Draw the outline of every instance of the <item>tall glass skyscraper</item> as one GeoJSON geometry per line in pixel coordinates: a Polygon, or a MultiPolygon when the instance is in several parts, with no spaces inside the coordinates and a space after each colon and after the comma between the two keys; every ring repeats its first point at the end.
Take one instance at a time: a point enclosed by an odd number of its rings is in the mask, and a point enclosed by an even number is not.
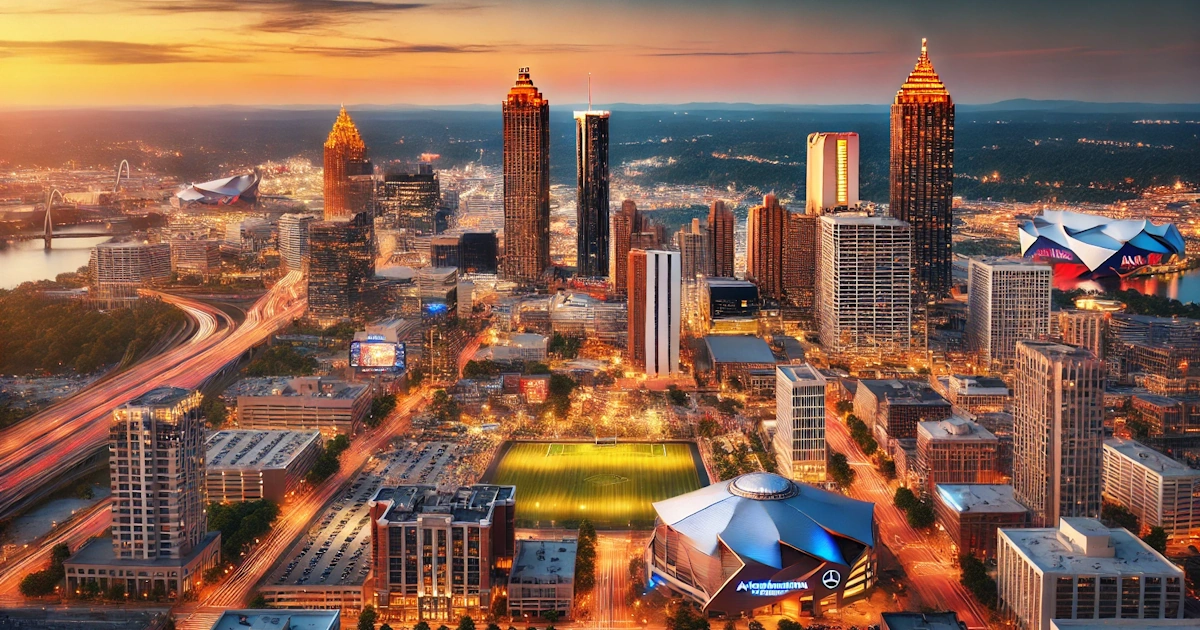
{"type": "Polygon", "coordinates": [[[914,69],[898,92],[891,109],[890,214],[912,225],[913,241],[912,260],[915,288],[929,297],[948,295],[952,281],[951,227],[952,221],[954,134],[954,107],[951,97],[932,66],[927,53],[926,42],[922,39],[922,49],[914,69]]]}
{"type": "Polygon", "coordinates": [[[549,226],[550,222],[549,103],[531,82],[529,68],[520,68],[517,83],[510,90],[502,106],[503,124],[504,246],[502,272],[509,279],[531,281],[538,280],[550,266],[549,226]]]}
{"type": "Polygon", "coordinates": [[[577,179],[578,185],[577,208],[577,275],[581,277],[602,277],[608,273],[609,233],[609,111],[575,111],[577,147],[577,179]]]}

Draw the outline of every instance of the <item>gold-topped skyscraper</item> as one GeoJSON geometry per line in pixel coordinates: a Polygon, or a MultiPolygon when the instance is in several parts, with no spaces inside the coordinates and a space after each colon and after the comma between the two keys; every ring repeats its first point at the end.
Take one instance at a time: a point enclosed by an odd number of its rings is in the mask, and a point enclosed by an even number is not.
{"type": "Polygon", "coordinates": [[[355,214],[369,209],[369,194],[374,183],[369,180],[374,168],[366,158],[365,144],[357,128],[343,106],[324,145],[324,220],[347,220],[355,214]]]}
{"type": "Polygon", "coordinates": [[[891,109],[890,215],[909,223],[912,228],[913,246],[912,257],[914,288],[929,299],[948,295],[952,281],[951,229],[952,219],[954,137],[954,107],[952,99],[933,67],[923,38],[920,55],[914,68],[898,92],[891,109]]]}
{"type": "Polygon", "coordinates": [[[520,68],[516,84],[510,90],[502,106],[503,122],[504,228],[504,251],[501,269],[503,275],[514,280],[535,281],[550,267],[549,227],[550,223],[549,103],[531,82],[529,68],[520,68]]]}

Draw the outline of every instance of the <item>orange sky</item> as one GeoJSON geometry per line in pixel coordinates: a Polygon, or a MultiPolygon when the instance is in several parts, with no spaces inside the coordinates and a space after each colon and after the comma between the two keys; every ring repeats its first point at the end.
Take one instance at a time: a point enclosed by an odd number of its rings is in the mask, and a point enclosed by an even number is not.
{"type": "Polygon", "coordinates": [[[1200,20],[1200,3],[1169,0],[1154,3],[1009,1],[1003,14],[980,3],[866,0],[831,3],[791,1],[640,0],[636,1],[448,0],[0,0],[0,107],[249,104],[430,104],[499,103],[519,66],[532,66],[534,81],[554,104],[586,101],[586,74],[594,74],[596,102],[887,103],[915,61],[921,36],[929,37],[933,62],[958,102],[988,102],[1016,97],[1173,102],[1200,102],[1200,41],[1193,28],[1200,20]]]}

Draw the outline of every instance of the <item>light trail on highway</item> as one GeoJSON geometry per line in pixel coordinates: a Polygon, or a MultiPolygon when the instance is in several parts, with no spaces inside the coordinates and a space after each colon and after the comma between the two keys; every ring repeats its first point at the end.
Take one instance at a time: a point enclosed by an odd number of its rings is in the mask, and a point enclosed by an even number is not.
{"type": "Polygon", "coordinates": [[[52,550],[58,544],[66,544],[74,551],[87,540],[103,533],[111,525],[111,499],[107,498],[90,507],[84,514],[70,520],[53,530],[39,542],[38,547],[27,555],[4,566],[0,573],[0,607],[19,605],[24,601],[19,592],[19,584],[27,574],[45,568],[49,563],[52,550]]]}
{"type": "Polygon", "coordinates": [[[23,500],[103,447],[108,438],[109,418],[116,407],[158,386],[195,387],[303,312],[305,307],[301,273],[293,272],[284,277],[252,306],[242,324],[234,328],[232,319],[219,309],[190,298],[157,294],[162,299],[181,308],[196,322],[197,332],[189,340],[165,353],[148,359],[0,433],[0,516],[6,515],[23,500]]]}

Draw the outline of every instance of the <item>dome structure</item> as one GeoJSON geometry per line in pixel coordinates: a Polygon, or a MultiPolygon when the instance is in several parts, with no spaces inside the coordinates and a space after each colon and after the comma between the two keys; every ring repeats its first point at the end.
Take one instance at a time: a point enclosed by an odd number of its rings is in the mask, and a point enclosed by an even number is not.
{"type": "Polygon", "coordinates": [[[1022,255],[1028,259],[1048,262],[1055,266],[1055,276],[1086,279],[1110,276],[1127,276],[1146,266],[1171,263],[1180,259],[1186,253],[1184,240],[1176,225],[1169,223],[1155,224],[1147,220],[1115,220],[1103,216],[1064,211],[1047,210],[1041,215],[1023,223],[1018,231],[1022,255]]]}
{"type": "Polygon", "coordinates": [[[197,203],[207,205],[230,205],[240,201],[253,202],[256,198],[260,178],[255,172],[191,185],[175,195],[179,203],[197,203]]]}

